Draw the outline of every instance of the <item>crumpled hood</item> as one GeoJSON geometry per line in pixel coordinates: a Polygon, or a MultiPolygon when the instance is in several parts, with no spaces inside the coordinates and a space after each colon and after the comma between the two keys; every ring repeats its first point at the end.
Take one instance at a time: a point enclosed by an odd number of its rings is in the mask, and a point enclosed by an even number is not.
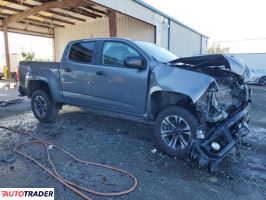
{"type": "MultiPolygon", "coordinates": [[[[210,55],[198,56],[181,58],[171,61],[170,64],[174,64],[181,63],[189,65],[187,67],[190,68],[190,67],[195,68],[207,67],[216,66],[224,66],[224,68],[229,70],[236,74],[240,75],[241,76],[245,79],[246,79],[246,66],[243,61],[233,56],[224,55],[220,54],[216,54],[214,55],[210,55]]],[[[182,68],[186,69],[186,67],[182,68]]]]}

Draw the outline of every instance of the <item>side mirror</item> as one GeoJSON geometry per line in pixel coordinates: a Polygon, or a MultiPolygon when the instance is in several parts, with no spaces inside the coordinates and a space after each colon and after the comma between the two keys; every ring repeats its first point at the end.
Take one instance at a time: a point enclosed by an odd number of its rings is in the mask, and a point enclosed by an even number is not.
{"type": "Polygon", "coordinates": [[[125,66],[129,67],[130,68],[144,69],[145,68],[144,63],[142,58],[138,56],[130,56],[124,59],[126,60],[124,62],[125,66]]]}

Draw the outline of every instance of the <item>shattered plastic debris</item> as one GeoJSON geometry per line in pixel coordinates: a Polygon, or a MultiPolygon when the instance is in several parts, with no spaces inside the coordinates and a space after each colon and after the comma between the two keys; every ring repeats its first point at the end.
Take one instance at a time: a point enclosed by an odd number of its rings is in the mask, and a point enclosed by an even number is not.
{"type": "Polygon", "coordinates": [[[155,148],[151,150],[151,153],[155,154],[157,151],[157,149],[155,148]]]}

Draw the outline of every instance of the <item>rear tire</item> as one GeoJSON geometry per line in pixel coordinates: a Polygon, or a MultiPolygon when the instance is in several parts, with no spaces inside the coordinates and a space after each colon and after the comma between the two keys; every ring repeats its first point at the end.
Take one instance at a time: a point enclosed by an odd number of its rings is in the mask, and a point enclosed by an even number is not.
{"type": "Polygon", "coordinates": [[[42,90],[36,90],[32,95],[31,101],[31,105],[34,116],[41,122],[44,123],[49,123],[55,120],[58,115],[58,111],[59,111],[58,107],[54,102],[49,92],[42,90]]]}
{"type": "Polygon", "coordinates": [[[195,117],[189,110],[179,107],[175,106],[171,106],[162,110],[158,115],[155,122],[154,131],[156,140],[161,150],[170,156],[174,157],[185,158],[188,156],[189,146],[190,148],[190,143],[192,138],[196,138],[196,130],[199,125],[198,121],[195,117]]]}

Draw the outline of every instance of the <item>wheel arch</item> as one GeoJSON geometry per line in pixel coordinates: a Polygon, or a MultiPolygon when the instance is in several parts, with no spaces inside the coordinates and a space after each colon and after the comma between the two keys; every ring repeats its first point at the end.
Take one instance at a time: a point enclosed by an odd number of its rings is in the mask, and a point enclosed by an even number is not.
{"type": "Polygon", "coordinates": [[[152,118],[156,118],[157,114],[162,110],[167,107],[172,106],[180,106],[188,108],[189,108],[190,111],[193,107],[193,103],[192,99],[188,96],[184,94],[176,92],[164,91],[156,91],[151,94],[150,105],[150,111],[152,118]]]}
{"type": "Polygon", "coordinates": [[[32,97],[32,94],[37,90],[43,90],[47,92],[48,92],[48,94],[52,97],[53,97],[51,92],[49,84],[46,81],[42,80],[29,80],[28,85],[28,89],[27,93],[29,97],[32,97]]]}

